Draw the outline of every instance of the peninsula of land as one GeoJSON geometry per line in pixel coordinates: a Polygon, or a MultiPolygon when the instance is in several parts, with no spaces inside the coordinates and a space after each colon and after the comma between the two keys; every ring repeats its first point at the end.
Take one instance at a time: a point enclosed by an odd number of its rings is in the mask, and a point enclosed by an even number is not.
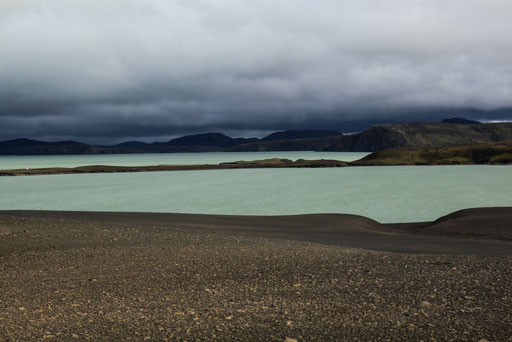
{"type": "Polygon", "coordinates": [[[140,166],[117,166],[99,165],[83,166],[71,168],[42,168],[28,169],[0,170],[0,176],[15,176],[38,175],[71,174],[96,173],[115,173],[138,172],[171,171],[217,170],[257,168],[309,168],[332,167],[342,167],[347,166],[346,162],[335,160],[305,160],[301,159],[294,161],[287,159],[273,158],[264,160],[229,162],[214,164],[170,165],[140,166]]]}

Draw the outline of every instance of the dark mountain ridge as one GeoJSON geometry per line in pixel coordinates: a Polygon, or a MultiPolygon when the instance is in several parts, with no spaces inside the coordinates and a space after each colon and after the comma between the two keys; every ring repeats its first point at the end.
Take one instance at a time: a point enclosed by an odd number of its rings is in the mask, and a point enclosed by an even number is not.
{"type": "Polygon", "coordinates": [[[470,125],[466,124],[434,123],[417,123],[404,123],[380,125],[375,126],[363,132],[356,134],[342,136],[334,143],[321,150],[326,151],[337,151],[341,152],[348,151],[370,152],[402,147],[423,148],[431,148],[478,143],[484,143],[506,141],[512,140],[512,123],[494,123],[470,125]]]}
{"type": "Polygon", "coordinates": [[[260,140],[256,138],[232,138],[221,133],[204,133],[206,134],[189,135],[174,139],[168,142],[164,143],[158,143],[159,145],[166,146],[211,146],[215,147],[224,148],[246,143],[254,142],[260,140]]]}
{"type": "Polygon", "coordinates": [[[201,152],[221,152],[298,151],[371,152],[395,148],[434,148],[469,144],[508,141],[512,141],[512,123],[455,124],[451,123],[426,123],[416,122],[378,125],[360,133],[348,135],[343,135],[336,131],[294,131],[276,132],[262,139],[252,138],[232,138],[221,133],[209,133],[185,136],[168,141],[149,144],[141,142],[127,142],[112,146],[96,146],[73,141],[45,142],[27,139],[18,139],[0,142],[0,155],[16,155],[85,154],[146,153],[201,152]]]}
{"type": "Polygon", "coordinates": [[[73,154],[84,154],[92,146],[87,144],[74,141],[68,141],[46,142],[22,138],[16,139],[0,142],[0,154],[5,155],[50,155],[73,154]]]}
{"type": "Polygon", "coordinates": [[[336,136],[342,136],[343,134],[338,131],[332,130],[287,130],[289,131],[276,132],[269,135],[261,139],[261,141],[270,141],[299,139],[318,138],[336,136]]]}
{"type": "MultiPolygon", "coordinates": [[[[248,145],[269,139],[271,142],[286,141],[292,141],[296,136],[305,137],[301,140],[307,140],[313,137],[324,137],[328,134],[334,134],[341,137],[341,133],[337,131],[324,131],[308,130],[306,131],[287,131],[274,133],[262,139],[254,138],[232,138],[221,133],[208,133],[184,136],[165,142],[146,143],[138,141],[130,141],[121,143],[111,146],[100,146],[71,141],[49,142],[40,141],[22,138],[0,142],[0,155],[23,155],[98,154],[143,153],[213,152],[234,150],[234,147],[242,145],[248,145]],[[276,136],[281,140],[275,140],[276,136]]],[[[279,144],[286,150],[301,150],[304,148],[310,150],[327,146],[327,143],[319,144],[313,144],[307,143],[297,145],[297,142],[284,143],[279,144]]]]}

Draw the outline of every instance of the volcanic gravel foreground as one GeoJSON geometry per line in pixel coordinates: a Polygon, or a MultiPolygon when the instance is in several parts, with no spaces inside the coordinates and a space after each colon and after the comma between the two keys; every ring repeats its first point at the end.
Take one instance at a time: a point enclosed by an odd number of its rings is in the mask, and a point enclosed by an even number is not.
{"type": "Polygon", "coordinates": [[[509,239],[511,208],[466,211],[436,223],[404,225],[383,225],[365,218],[349,215],[316,215],[269,217],[252,217],[164,214],[11,211],[0,211],[0,340],[5,341],[132,341],[489,341],[512,341],[512,244],[509,239]],[[483,233],[477,231],[486,215],[494,219],[483,233]],[[461,233],[470,222],[480,222],[471,228],[471,235],[461,233]]]}

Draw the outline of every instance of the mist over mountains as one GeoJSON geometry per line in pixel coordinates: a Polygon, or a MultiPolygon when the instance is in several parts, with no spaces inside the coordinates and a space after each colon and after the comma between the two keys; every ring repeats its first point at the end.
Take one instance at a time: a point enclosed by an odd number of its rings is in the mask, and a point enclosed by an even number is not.
{"type": "Polygon", "coordinates": [[[94,144],[109,144],[126,140],[167,141],[180,135],[219,131],[229,136],[260,137],[276,130],[335,129],[345,132],[360,132],[374,125],[384,123],[437,121],[447,117],[463,117],[474,120],[512,119],[512,46],[510,22],[512,3],[506,0],[487,1],[477,0],[426,1],[392,0],[385,1],[325,0],[320,3],[303,0],[286,1],[252,0],[241,1],[227,0],[181,1],[154,0],[112,1],[22,0],[0,2],[0,141],[22,137],[48,141],[73,140],[94,144]]]}

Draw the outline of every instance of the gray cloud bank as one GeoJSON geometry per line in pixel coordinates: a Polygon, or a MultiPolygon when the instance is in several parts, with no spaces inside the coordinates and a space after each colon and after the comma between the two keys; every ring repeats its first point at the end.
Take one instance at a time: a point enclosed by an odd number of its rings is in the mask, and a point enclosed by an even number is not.
{"type": "Polygon", "coordinates": [[[0,0],[0,138],[25,137],[74,137],[89,141],[121,140],[126,137],[150,138],[213,130],[247,134],[254,132],[290,128],[333,128],[352,132],[370,123],[406,120],[436,120],[459,109],[478,119],[510,119],[512,104],[512,3],[508,0],[388,0],[325,0],[321,1],[299,0],[206,0],[200,1],[178,0],[73,0],[0,0]]]}

